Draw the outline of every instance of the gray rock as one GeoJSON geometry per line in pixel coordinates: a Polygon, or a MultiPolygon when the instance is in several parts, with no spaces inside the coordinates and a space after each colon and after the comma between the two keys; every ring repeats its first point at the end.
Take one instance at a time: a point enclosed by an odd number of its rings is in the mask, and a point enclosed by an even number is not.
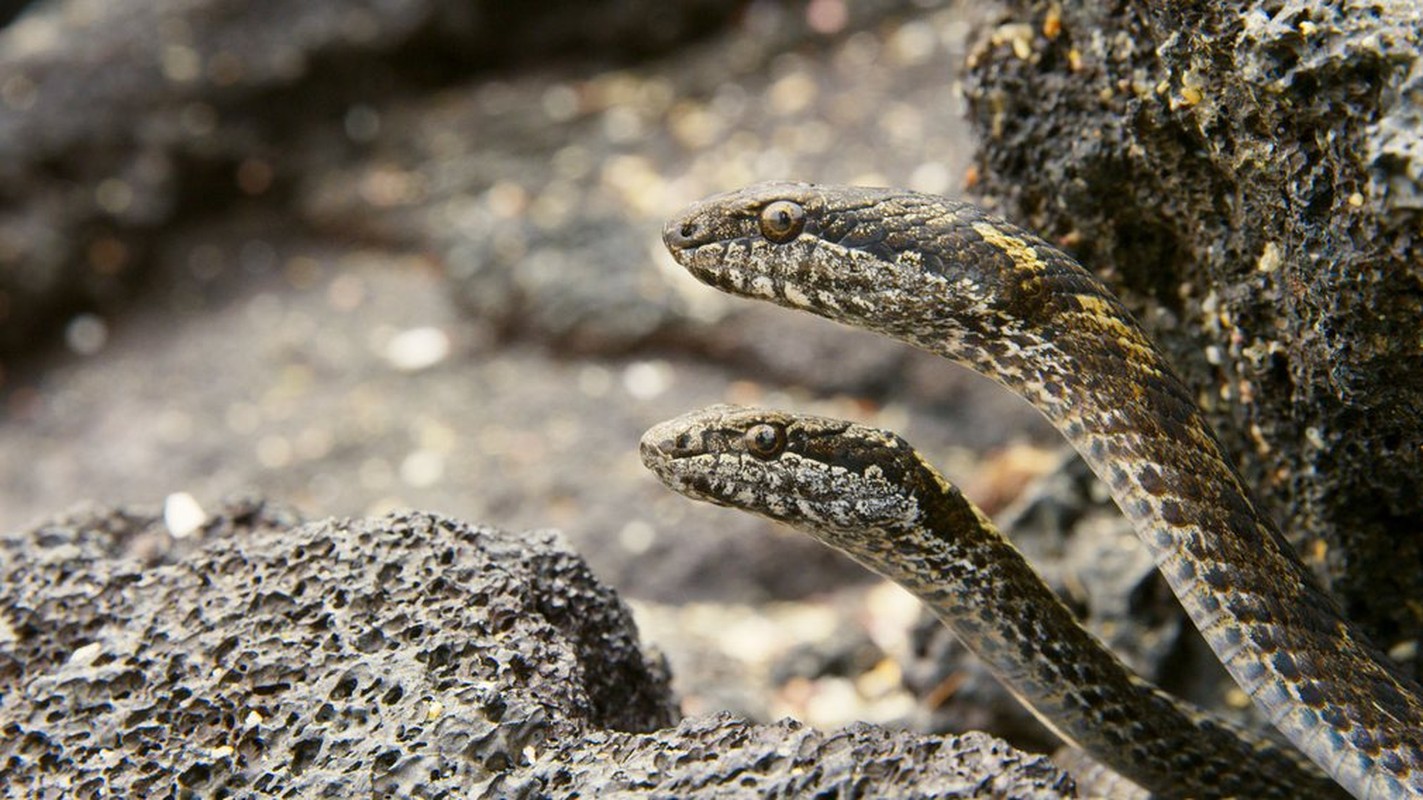
{"type": "Polygon", "coordinates": [[[981,139],[981,189],[1033,229],[1066,242],[1118,289],[1171,356],[1284,532],[1382,646],[1412,660],[1414,672],[1423,622],[1411,599],[1423,596],[1423,492],[1423,357],[1415,333],[1423,316],[1423,203],[1423,105],[1423,10],[1415,3],[1316,2],[1077,5],[1015,1],[974,56],[966,90],[981,139]]]}
{"type": "Polygon", "coordinates": [[[205,794],[229,791],[317,796],[339,786],[345,791],[456,787],[491,778],[523,759],[523,749],[583,723],[627,730],[650,730],[670,723],[675,715],[661,662],[644,656],[625,608],[550,531],[508,535],[429,515],[403,514],[380,520],[332,520],[293,527],[288,516],[258,506],[215,518],[200,545],[182,540],[173,553],[152,547],[144,561],[128,554],[135,540],[163,538],[161,520],[120,512],[97,512],[47,523],[3,541],[5,602],[3,757],[12,786],[46,787],[66,783],[86,794],[137,796],[183,787],[205,794]]]}
{"type": "Polygon", "coordinates": [[[94,511],[61,518],[1,539],[0,754],[10,788],[43,797],[63,789],[79,796],[143,796],[167,793],[306,796],[577,796],[594,791],[643,796],[788,796],[803,791],[914,796],[1065,797],[1070,781],[1041,757],[1025,756],[983,735],[947,740],[858,726],[828,736],[791,723],[762,727],[724,716],[672,724],[675,713],[662,662],[643,653],[626,609],[554,532],[510,534],[428,514],[404,513],[377,520],[330,520],[297,525],[290,514],[249,502],[227,508],[194,536],[173,540],[157,518],[120,511],[94,511]]]}
{"type": "Polygon", "coordinates": [[[652,734],[593,733],[585,743],[539,758],[533,770],[542,777],[537,788],[553,797],[585,797],[589,787],[599,787],[599,796],[758,798],[844,797],[949,798],[1076,798],[1073,782],[1045,757],[1026,755],[983,733],[946,737],[925,736],[858,723],[826,734],[787,720],[770,725],[755,725],[724,714],[685,720],[674,728],[652,734]]]}

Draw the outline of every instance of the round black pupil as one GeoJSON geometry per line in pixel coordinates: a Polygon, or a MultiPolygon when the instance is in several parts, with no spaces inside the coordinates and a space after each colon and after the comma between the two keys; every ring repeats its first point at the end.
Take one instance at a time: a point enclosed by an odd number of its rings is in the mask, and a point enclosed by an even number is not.
{"type": "Polygon", "coordinates": [[[763,453],[770,452],[775,449],[779,438],[775,430],[769,426],[759,426],[752,432],[752,443],[756,450],[763,453]]]}

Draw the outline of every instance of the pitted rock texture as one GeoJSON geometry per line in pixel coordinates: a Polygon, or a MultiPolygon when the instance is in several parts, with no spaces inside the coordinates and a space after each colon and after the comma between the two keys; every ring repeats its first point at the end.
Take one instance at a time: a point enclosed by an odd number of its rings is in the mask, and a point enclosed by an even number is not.
{"type": "Polygon", "coordinates": [[[552,797],[584,797],[593,786],[599,796],[782,798],[1021,798],[1034,800],[1077,796],[1072,781],[1045,756],[1026,755],[983,733],[935,738],[858,723],[826,734],[787,719],[772,725],[755,725],[723,713],[709,717],[689,718],[676,727],[651,734],[592,732],[586,741],[539,756],[533,772],[541,777],[538,788],[552,797]]]}
{"type": "Polygon", "coordinates": [[[966,93],[981,138],[979,190],[1002,200],[1007,214],[1072,247],[1123,295],[1184,375],[1284,532],[1382,646],[1415,660],[1423,630],[1423,537],[1423,492],[1423,341],[1416,335],[1423,305],[1423,8],[1411,0],[1342,2],[1064,4],[1014,1],[973,55],[966,93]]]}
{"type": "Polygon", "coordinates": [[[155,517],[120,511],[82,512],[0,539],[4,595],[0,631],[0,766],[10,790],[31,796],[108,796],[493,797],[525,796],[788,797],[823,791],[835,796],[1071,797],[1071,780],[1044,758],[1023,754],[986,735],[940,738],[857,725],[828,735],[788,722],[763,727],[725,715],[673,723],[675,713],[662,660],[643,655],[627,609],[551,531],[509,534],[423,513],[299,524],[290,514],[253,502],[228,507],[195,536],[174,541],[155,517]]]}
{"type": "Polygon", "coordinates": [[[581,725],[646,731],[672,723],[673,706],[661,662],[643,655],[627,610],[551,532],[510,535],[425,514],[401,514],[378,520],[324,521],[294,527],[259,511],[217,523],[231,530],[176,558],[145,562],[130,556],[112,557],[121,540],[161,537],[161,521],[117,512],[57,521],[4,541],[3,699],[0,703],[0,761],[14,790],[70,786],[80,796],[147,796],[181,788],[209,796],[226,792],[314,796],[377,792],[403,796],[493,784],[547,739],[567,737],[581,725]]]}

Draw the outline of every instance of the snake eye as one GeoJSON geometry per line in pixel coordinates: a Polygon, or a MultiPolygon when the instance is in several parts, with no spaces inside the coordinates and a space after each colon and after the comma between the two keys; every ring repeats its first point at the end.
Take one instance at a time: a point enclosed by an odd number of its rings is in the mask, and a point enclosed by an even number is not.
{"type": "Polygon", "coordinates": [[[744,439],[748,452],[759,458],[766,459],[774,458],[781,453],[786,443],[785,429],[771,424],[763,423],[755,425],[746,431],[744,439]]]}
{"type": "Polygon", "coordinates": [[[802,206],[792,201],[782,200],[770,203],[762,210],[760,216],[760,231],[765,238],[776,244],[788,242],[800,234],[805,224],[805,212],[802,206]]]}

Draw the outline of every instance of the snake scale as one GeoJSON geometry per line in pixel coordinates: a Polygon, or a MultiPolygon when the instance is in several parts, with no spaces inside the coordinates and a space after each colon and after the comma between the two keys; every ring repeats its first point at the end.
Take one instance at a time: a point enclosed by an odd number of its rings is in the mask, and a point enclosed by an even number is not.
{"type": "Polygon", "coordinates": [[[1299,754],[1213,718],[1143,681],[1077,623],[1071,612],[989,520],[903,440],[892,433],[834,419],[733,406],[714,406],[659,424],[645,433],[640,447],[644,464],[672,489],[693,498],[756,513],[797,527],[911,591],[1027,705],[1065,740],[1160,797],[1320,798],[1348,796],[1299,754]]]}
{"type": "Polygon", "coordinates": [[[1080,452],[1136,529],[1192,620],[1234,679],[1280,731],[1351,794],[1363,798],[1423,797],[1423,692],[1347,621],[1335,600],[1321,589],[1270,519],[1259,511],[1187,389],[1129,313],[1104,285],[1058,248],[969,204],[902,190],[770,183],[709,197],[677,214],[664,228],[663,241],[678,262],[705,283],[732,294],[762,299],[891,336],[959,362],[1001,383],[1036,406],[1080,452]]]}

